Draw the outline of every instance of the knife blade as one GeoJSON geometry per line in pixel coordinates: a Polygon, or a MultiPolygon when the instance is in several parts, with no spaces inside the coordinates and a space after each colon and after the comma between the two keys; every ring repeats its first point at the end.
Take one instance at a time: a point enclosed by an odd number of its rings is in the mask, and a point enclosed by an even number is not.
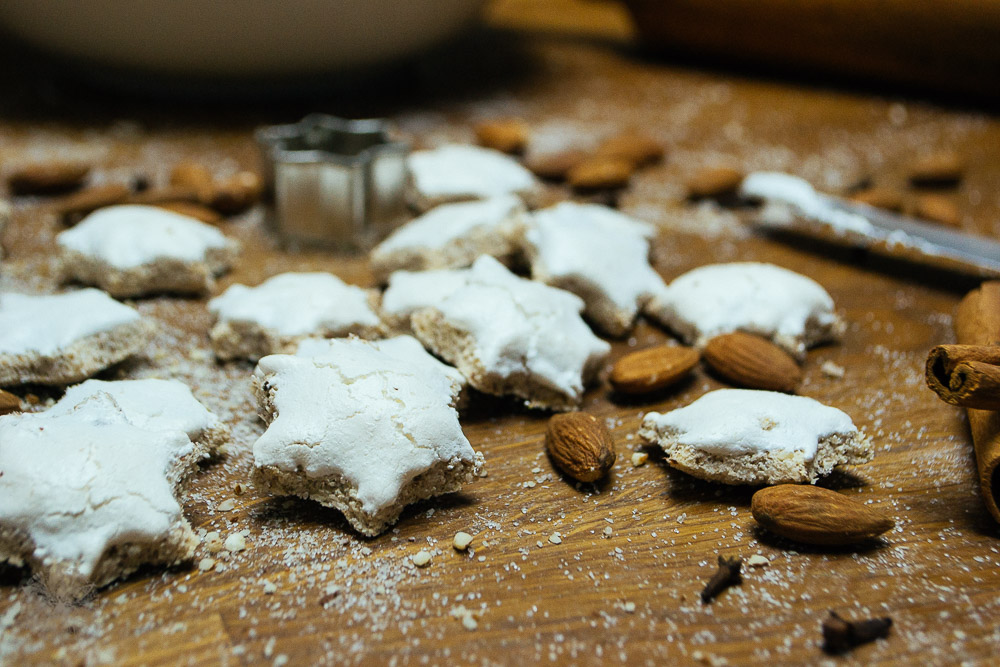
{"type": "Polygon", "coordinates": [[[877,253],[976,276],[992,278],[1000,277],[1000,240],[944,228],[937,224],[817,192],[806,181],[786,174],[758,172],[745,178],[741,191],[749,199],[763,200],[765,204],[755,221],[758,226],[801,234],[837,244],[869,249],[877,253]]]}

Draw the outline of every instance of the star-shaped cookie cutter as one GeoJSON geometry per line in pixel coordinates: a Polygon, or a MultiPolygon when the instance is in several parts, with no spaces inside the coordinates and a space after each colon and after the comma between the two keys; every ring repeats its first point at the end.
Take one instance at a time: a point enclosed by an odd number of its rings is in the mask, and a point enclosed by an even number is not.
{"type": "Polygon", "coordinates": [[[410,147],[406,142],[393,138],[387,123],[380,119],[348,120],[324,114],[310,114],[297,123],[264,127],[256,131],[256,138],[264,156],[265,172],[273,188],[275,203],[274,227],[285,243],[319,245],[343,249],[363,249],[378,241],[400,222],[405,212],[408,174],[406,160],[410,147]]]}

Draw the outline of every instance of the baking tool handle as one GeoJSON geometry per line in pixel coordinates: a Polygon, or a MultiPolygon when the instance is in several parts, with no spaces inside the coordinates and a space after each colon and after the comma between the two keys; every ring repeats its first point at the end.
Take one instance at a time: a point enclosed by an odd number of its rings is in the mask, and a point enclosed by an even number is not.
{"type": "Polygon", "coordinates": [[[779,0],[626,0],[642,39],[649,46],[725,58],[738,63],[749,60],[804,70],[817,70],[875,78],[992,98],[1000,97],[1000,3],[996,0],[779,0]]]}
{"type": "MultiPolygon", "coordinates": [[[[982,284],[963,298],[956,313],[954,324],[958,343],[972,345],[1000,345],[1000,281],[989,281],[982,284]]],[[[982,494],[988,509],[996,521],[1000,523],[1000,509],[996,501],[1000,493],[1000,411],[968,409],[967,415],[976,455],[982,494]]]]}

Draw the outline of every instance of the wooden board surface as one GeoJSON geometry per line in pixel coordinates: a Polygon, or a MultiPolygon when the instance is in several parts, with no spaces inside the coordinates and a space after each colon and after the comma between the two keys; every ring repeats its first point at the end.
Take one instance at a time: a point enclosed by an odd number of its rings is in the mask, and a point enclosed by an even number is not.
{"type": "MultiPolygon", "coordinates": [[[[824,189],[838,190],[868,175],[899,183],[907,161],[923,150],[952,148],[967,158],[967,177],[956,194],[966,229],[1000,236],[1000,120],[987,114],[852,93],[697,71],[644,60],[620,42],[618,13],[609,16],[606,40],[591,17],[584,38],[547,31],[483,36],[476,51],[440,55],[396,93],[267,106],[135,103],[5,71],[2,82],[16,92],[0,104],[1,166],[55,154],[93,159],[105,179],[141,171],[160,179],[177,160],[194,157],[223,172],[255,161],[251,130],[259,122],[288,121],[309,110],[389,115],[419,142],[468,141],[476,119],[514,115],[525,119],[540,136],[585,140],[628,127],[642,128],[669,146],[669,160],[640,174],[622,200],[622,209],[660,224],[654,259],[665,279],[710,261],[767,260],[809,275],[828,288],[849,325],[842,343],[810,351],[801,393],[845,410],[875,439],[875,461],[842,471],[822,482],[892,513],[898,526],[884,541],[859,551],[800,548],[758,532],[748,510],[752,490],[704,483],[670,469],[654,451],[645,467],[632,468],[630,454],[642,450],[635,433],[643,413],[682,406],[720,383],[699,370],[692,382],[645,401],[618,401],[603,383],[588,392],[583,408],[610,421],[620,456],[606,483],[575,486],[554,470],[542,447],[546,415],[483,397],[462,417],[467,438],[486,456],[489,475],[462,492],[408,509],[395,529],[375,539],[358,538],[336,512],[302,501],[234,493],[251,468],[250,446],[260,432],[249,391],[250,364],[215,365],[205,336],[211,322],[202,299],[153,298],[137,304],[162,325],[150,354],[111,373],[111,377],[178,377],[234,427],[230,455],[194,478],[184,507],[191,524],[206,531],[247,532],[247,550],[225,557],[199,549],[195,566],[171,571],[145,570],[74,607],[49,601],[19,571],[4,571],[0,596],[0,663],[235,664],[247,663],[498,664],[534,663],[729,664],[834,662],[820,651],[820,624],[829,608],[848,616],[891,615],[892,635],[835,662],[846,664],[988,664],[1000,643],[999,532],[980,502],[964,414],[940,402],[922,384],[922,362],[931,345],[951,340],[950,315],[969,282],[848,253],[754,236],[732,212],[681,202],[683,176],[699,165],[721,163],[798,172],[824,189]],[[766,555],[769,566],[747,570],[744,583],[706,606],[697,598],[719,555],[766,555]],[[459,529],[476,535],[469,553],[454,552],[450,540],[459,529]],[[434,552],[430,567],[417,570],[407,559],[422,548],[434,552]],[[825,360],[846,369],[840,380],[820,372],[825,360]],[[460,607],[476,613],[477,629],[462,626],[460,607]],[[198,558],[220,559],[213,571],[198,571],[198,558]],[[216,509],[226,499],[236,500],[230,513],[216,509]]],[[[276,249],[256,210],[224,228],[246,245],[241,264],[218,287],[294,269],[325,269],[363,285],[372,279],[362,259],[319,253],[286,253],[276,249]]],[[[4,242],[0,287],[51,291],[54,223],[32,200],[19,200],[4,242]]],[[[630,338],[615,342],[613,356],[669,339],[669,334],[642,322],[630,338]]],[[[494,6],[493,21],[518,24],[517,1],[494,6]]]]}

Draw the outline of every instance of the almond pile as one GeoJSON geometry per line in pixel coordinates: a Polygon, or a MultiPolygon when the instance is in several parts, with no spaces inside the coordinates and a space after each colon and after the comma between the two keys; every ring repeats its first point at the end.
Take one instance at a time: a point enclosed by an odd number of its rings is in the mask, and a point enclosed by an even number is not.
{"type": "MultiPolygon", "coordinates": [[[[584,192],[614,190],[627,186],[632,176],[638,170],[652,165],[664,159],[665,149],[660,142],[646,135],[632,131],[606,138],[593,150],[570,148],[563,151],[529,155],[525,161],[525,166],[540,178],[553,181],[564,181],[574,189],[584,192]]],[[[480,123],[475,129],[477,141],[480,145],[511,154],[522,154],[530,145],[530,130],[524,122],[517,119],[503,119],[480,123]]]]}
{"type": "Polygon", "coordinates": [[[81,189],[91,171],[90,165],[74,163],[51,162],[28,165],[8,176],[8,185],[14,195],[27,195],[57,194],[72,190],[76,191],[54,200],[48,209],[68,225],[74,224],[91,212],[104,207],[123,204],[140,204],[158,206],[210,223],[218,223],[225,217],[243,212],[259,200],[263,187],[260,177],[254,172],[242,171],[226,178],[215,179],[204,165],[189,162],[176,165],[171,172],[169,186],[149,188],[144,178],[140,177],[129,183],[107,183],[81,189]]]}

